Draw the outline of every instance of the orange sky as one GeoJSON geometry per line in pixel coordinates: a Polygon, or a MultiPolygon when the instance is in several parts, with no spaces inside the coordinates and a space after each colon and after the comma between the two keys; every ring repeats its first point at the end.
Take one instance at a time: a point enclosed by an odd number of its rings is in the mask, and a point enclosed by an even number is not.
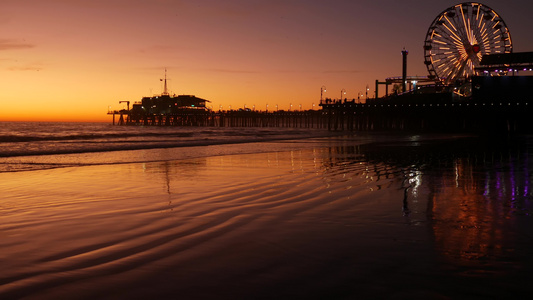
{"type": "MultiPolygon", "coordinates": [[[[428,27],[437,15],[458,1],[390,0],[358,1],[277,0],[271,1],[240,0],[236,1],[199,0],[195,1],[163,0],[0,0],[0,121],[18,120],[23,121],[108,121],[112,118],[106,114],[108,108],[123,109],[118,100],[140,101],[141,97],[161,93],[164,70],[168,69],[169,87],[172,93],[193,95],[212,101],[213,109],[248,107],[264,110],[267,104],[271,110],[278,104],[279,109],[298,108],[309,109],[320,101],[320,87],[327,86],[325,97],[339,98],[344,88],[347,98],[355,98],[368,84],[372,95],[375,80],[401,75],[401,51],[404,46],[409,52],[409,75],[428,75],[423,62],[423,43],[428,27]]],[[[530,19],[533,3],[525,0],[510,0],[504,5],[499,1],[482,1],[498,12],[509,26],[515,52],[533,51],[530,29],[533,23],[530,19]]]]}

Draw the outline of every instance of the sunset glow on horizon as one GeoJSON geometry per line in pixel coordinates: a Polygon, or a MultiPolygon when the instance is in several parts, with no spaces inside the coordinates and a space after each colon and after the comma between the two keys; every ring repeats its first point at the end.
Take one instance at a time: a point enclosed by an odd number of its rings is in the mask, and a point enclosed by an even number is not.
{"type": "MultiPolygon", "coordinates": [[[[105,0],[86,1],[82,0],[0,0],[0,102],[0,121],[110,121],[108,109],[118,110],[127,107],[122,101],[138,102],[143,97],[162,93],[162,81],[166,68],[170,93],[193,95],[211,101],[208,105],[214,110],[255,106],[256,110],[278,109],[305,109],[318,108],[321,86],[328,87],[324,97],[339,98],[343,89],[347,93],[343,97],[355,99],[369,87],[369,97],[373,97],[375,80],[401,75],[401,49],[409,50],[408,75],[427,76],[427,71],[423,61],[423,41],[429,25],[440,12],[461,1],[428,2],[420,0],[405,2],[382,0],[363,3],[339,0],[327,1],[239,1],[105,0]]],[[[482,2],[497,11],[505,21],[513,38],[514,52],[533,51],[529,14],[533,4],[524,0],[505,3],[491,0],[482,2]]]]}

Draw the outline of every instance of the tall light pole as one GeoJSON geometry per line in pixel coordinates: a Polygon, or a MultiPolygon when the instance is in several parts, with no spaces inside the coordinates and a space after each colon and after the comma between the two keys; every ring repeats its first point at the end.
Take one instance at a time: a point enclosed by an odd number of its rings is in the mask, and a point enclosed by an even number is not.
{"type": "Polygon", "coordinates": [[[327,87],[323,86],[321,88],[321,98],[320,99],[322,103],[323,96],[323,92],[326,92],[326,88],[327,87]]]}
{"type": "Polygon", "coordinates": [[[367,83],[366,88],[366,100],[368,100],[368,95],[369,87],[367,83]]]}
{"type": "Polygon", "coordinates": [[[344,89],[345,88],[341,89],[341,96],[340,99],[342,103],[343,95],[347,94],[346,93],[346,90],[344,89]]]}
{"type": "Polygon", "coordinates": [[[402,92],[406,93],[407,75],[407,59],[408,51],[404,48],[401,53],[402,53],[402,92]]]}

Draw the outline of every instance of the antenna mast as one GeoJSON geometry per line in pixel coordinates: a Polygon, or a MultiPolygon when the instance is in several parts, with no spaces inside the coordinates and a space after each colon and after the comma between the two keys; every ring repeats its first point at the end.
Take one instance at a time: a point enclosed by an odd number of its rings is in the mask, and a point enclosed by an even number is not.
{"type": "MultiPolygon", "coordinates": [[[[168,95],[167,82],[167,69],[165,68],[164,86],[164,90],[162,95],[168,95]]],[[[159,79],[162,81],[163,81],[163,79],[159,79]]]]}

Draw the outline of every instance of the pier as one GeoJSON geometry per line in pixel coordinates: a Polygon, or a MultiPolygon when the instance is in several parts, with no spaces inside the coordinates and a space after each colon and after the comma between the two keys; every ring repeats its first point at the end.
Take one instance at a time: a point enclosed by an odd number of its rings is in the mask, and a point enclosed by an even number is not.
{"type": "Polygon", "coordinates": [[[479,102],[465,101],[455,102],[445,97],[432,102],[426,101],[424,95],[420,95],[420,100],[412,99],[407,103],[402,103],[389,100],[372,100],[367,103],[358,103],[354,100],[334,100],[326,99],[319,104],[323,108],[319,110],[295,111],[251,111],[241,110],[229,111],[187,110],[166,114],[152,114],[141,116],[130,115],[128,110],[107,112],[113,117],[113,125],[171,126],[241,127],[317,128],[338,131],[449,131],[492,131],[529,132],[531,125],[530,116],[533,112],[533,105],[525,101],[510,100],[502,101],[479,102]]]}
{"type": "Polygon", "coordinates": [[[197,126],[220,127],[269,127],[302,128],[329,128],[327,112],[320,110],[298,111],[274,111],[276,112],[238,110],[224,111],[196,110],[191,109],[165,114],[149,114],[141,116],[136,116],[132,115],[126,110],[108,112],[108,114],[113,115],[113,125],[120,125],[166,126],[197,126]]]}
{"type": "Polygon", "coordinates": [[[427,102],[395,103],[391,101],[374,101],[368,104],[360,104],[345,102],[341,102],[322,105],[327,121],[330,130],[369,131],[417,131],[440,132],[531,132],[531,121],[530,116],[533,111],[533,105],[526,102],[516,101],[495,101],[478,103],[474,102],[455,102],[449,101],[427,102]]]}
{"type": "MultiPolygon", "coordinates": [[[[130,101],[118,101],[127,103],[127,109],[108,111],[113,117],[113,125],[168,126],[242,127],[314,128],[336,131],[397,131],[448,132],[518,132],[531,133],[533,129],[531,118],[533,111],[531,88],[533,84],[533,76],[516,76],[520,72],[531,72],[533,65],[533,52],[519,53],[491,54],[484,55],[479,67],[469,70],[473,73],[465,77],[457,76],[452,83],[431,75],[426,78],[407,76],[406,65],[407,51],[403,50],[403,77],[391,77],[382,82],[376,80],[375,99],[365,99],[365,104],[355,99],[321,99],[326,86],[321,87],[319,110],[257,111],[248,108],[224,111],[214,111],[208,108],[206,104],[212,102],[192,95],[170,95],[166,86],[166,72],[164,80],[165,87],[162,94],[144,98],[130,106],[130,101]],[[388,85],[402,83],[402,93],[395,90],[393,94],[388,94],[388,85]],[[378,98],[378,89],[380,84],[385,84],[385,96],[378,98]]],[[[431,47],[427,46],[425,51],[431,51],[431,47]]]]}

